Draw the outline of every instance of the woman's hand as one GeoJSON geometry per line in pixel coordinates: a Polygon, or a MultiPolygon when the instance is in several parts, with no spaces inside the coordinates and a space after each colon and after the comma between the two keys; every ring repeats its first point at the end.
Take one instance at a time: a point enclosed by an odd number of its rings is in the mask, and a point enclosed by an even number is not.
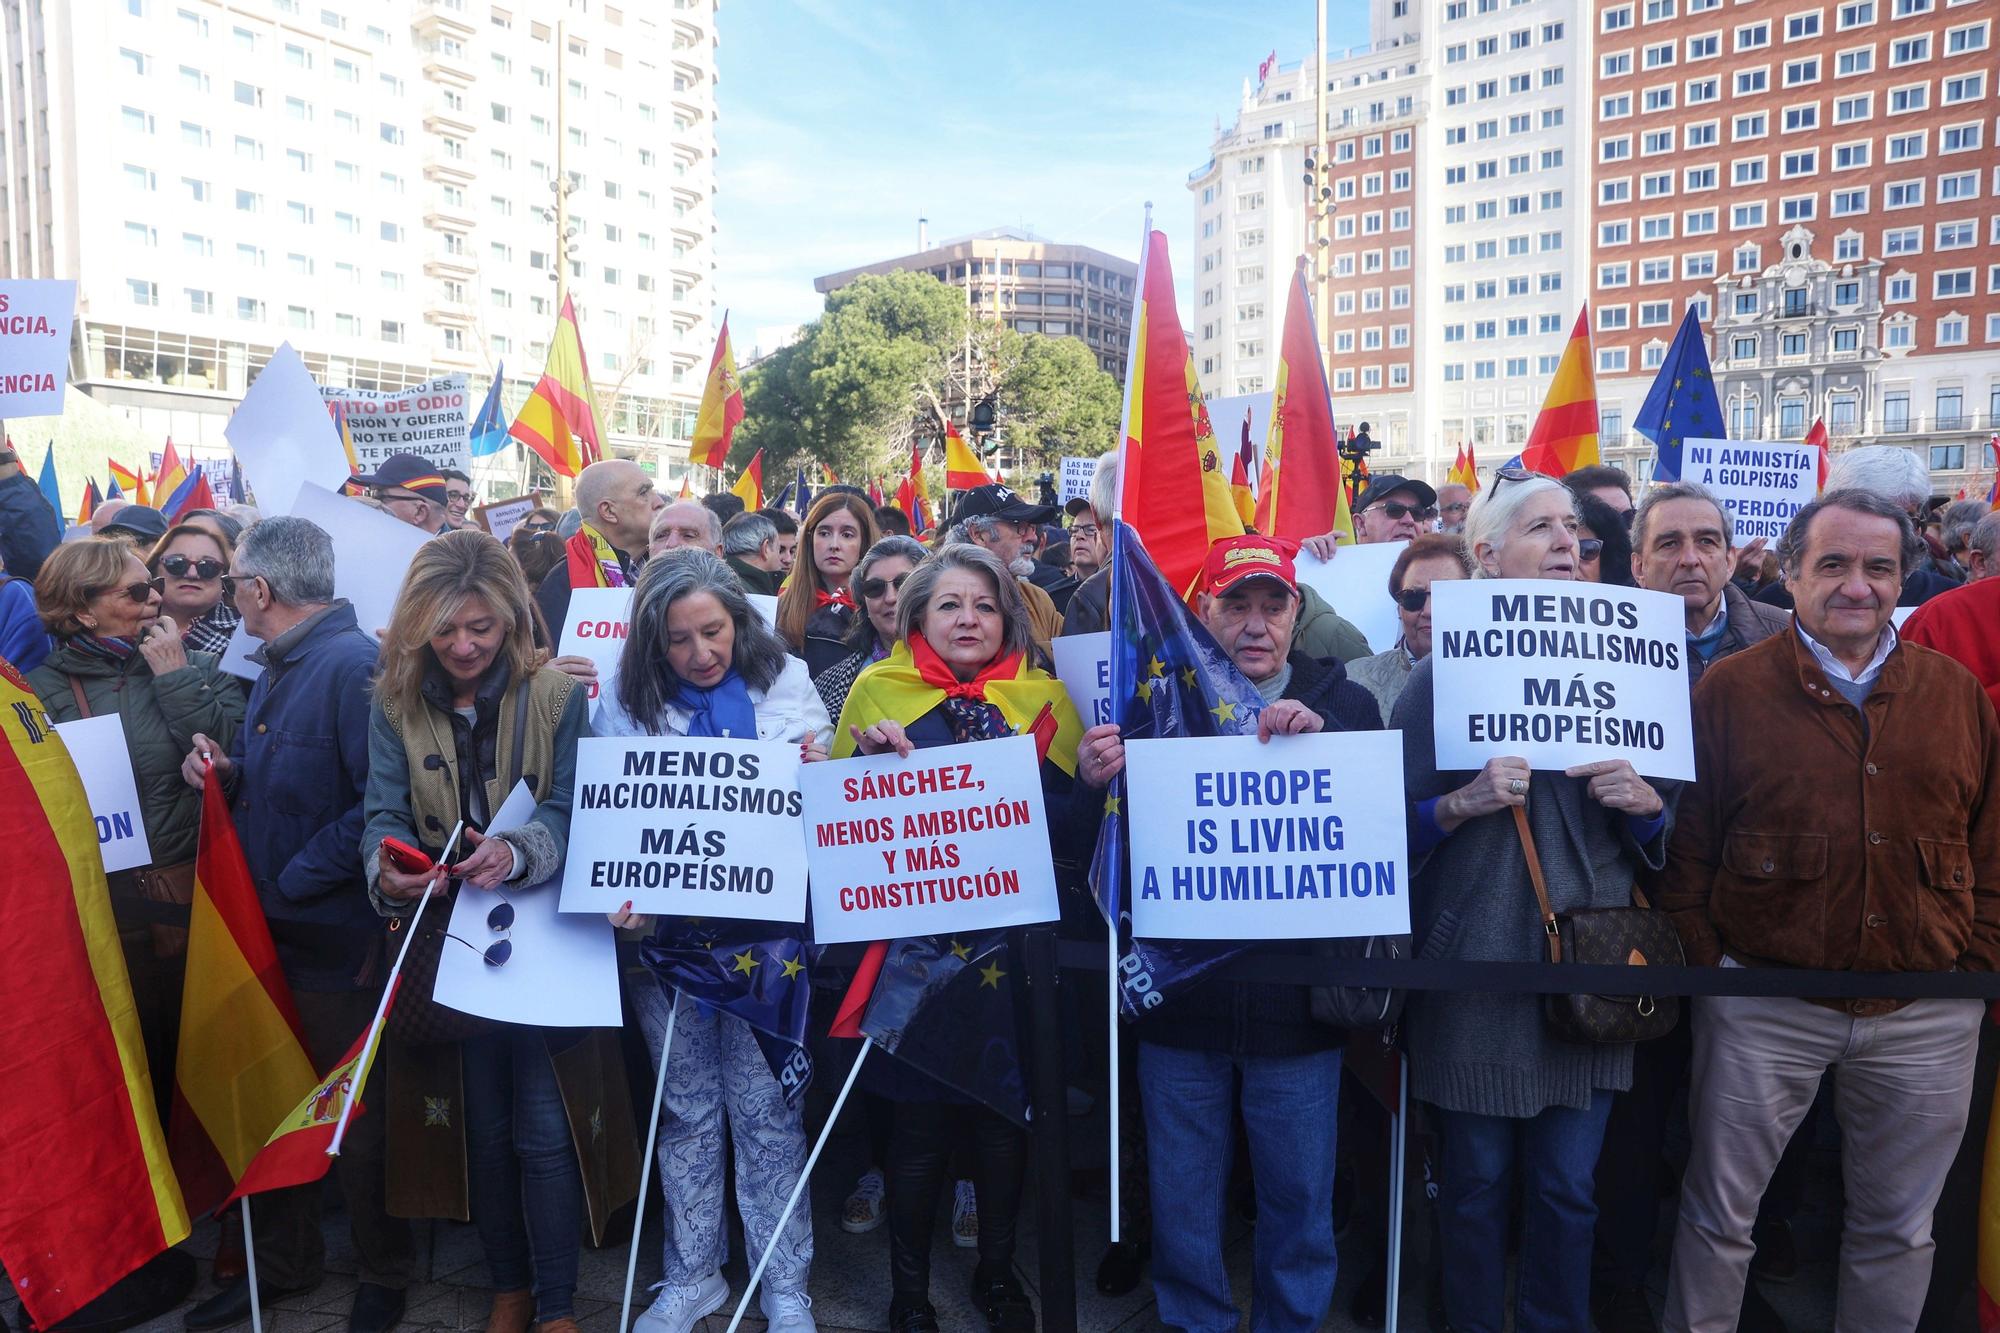
{"type": "Polygon", "coordinates": [[[1769,539],[1765,537],[1758,537],[1736,551],[1733,557],[1734,564],[1733,577],[1738,580],[1748,580],[1756,578],[1761,573],[1761,560],[1769,539]]]}
{"type": "Polygon", "coordinates": [[[878,755],[892,750],[901,757],[908,758],[916,749],[909,740],[901,724],[885,718],[865,729],[851,723],[849,730],[859,752],[864,755],[878,755]]]}
{"type": "Polygon", "coordinates": [[[564,655],[551,658],[546,665],[569,676],[587,686],[594,686],[599,678],[596,665],[590,658],[578,655],[564,655]]]}
{"type": "Polygon", "coordinates": [[[139,650],[155,676],[163,675],[187,667],[188,661],[179,630],[172,618],[163,614],[141,637],[139,650]]]}
{"type": "Polygon", "coordinates": [[[1078,775],[1089,787],[1103,789],[1122,772],[1125,765],[1125,755],[1119,726],[1113,722],[1092,727],[1085,732],[1079,743],[1077,753],[1078,775]]]}
{"type": "Polygon", "coordinates": [[[651,915],[632,912],[633,903],[628,899],[619,910],[607,913],[607,919],[614,928],[621,929],[645,930],[650,929],[653,919],[651,915]]]}
{"type": "Polygon", "coordinates": [[[1620,759],[1600,761],[1574,766],[1564,770],[1567,777],[1588,779],[1587,791],[1590,797],[1608,808],[1644,819],[1657,815],[1663,808],[1663,800],[1655,789],[1636,773],[1629,761],[1620,759]]]}
{"type": "Polygon", "coordinates": [[[1259,713],[1258,734],[1259,743],[1267,743],[1274,736],[1281,735],[1318,733],[1323,730],[1324,720],[1318,713],[1297,700],[1280,699],[1264,707],[1259,713]]]}
{"type": "Polygon", "coordinates": [[[184,760],[181,772],[184,779],[190,787],[200,791],[210,770],[209,760],[212,760],[212,775],[226,782],[236,766],[220,746],[198,731],[193,738],[193,747],[184,760]]]}
{"type": "Polygon", "coordinates": [[[411,874],[398,869],[383,855],[380,864],[378,887],[384,897],[401,902],[412,902],[432,893],[441,893],[446,872],[444,867],[435,865],[422,872],[411,874]]]}
{"type": "Polygon", "coordinates": [[[467,844],[474,849],[471,855],[451,867],[451,873],[477,888],[492,889],[507,881],[514,868],[514,853],[510,844],[500,837],[489,837],[467,828],[463,834],[467,844]]]}
{"type": "Polygon", "coordinates": [[[1527,761],[1518,757],[1496,757],[1488,761],[1472,782],[1442,798],[1434,808],[1434,817],[1442,830],[1450,832],[1471,819],[1512,807],[1525,805],[1533,772],[1527,761]]]}
{"type": "Polygon", "coordinates": [[[830,757],[827,749],[820,745],[815,738],[800,742],[800,760],[801,764],[826,761],[830,757]]]}

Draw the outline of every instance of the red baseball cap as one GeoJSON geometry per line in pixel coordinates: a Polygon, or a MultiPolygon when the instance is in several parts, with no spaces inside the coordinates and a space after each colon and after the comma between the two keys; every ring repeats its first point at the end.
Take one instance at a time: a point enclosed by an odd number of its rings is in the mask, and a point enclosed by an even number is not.
{"type": "Polygon", "coordinates": [[[1298,592],[1293,556],[1299,546],[1295,541],[1251,534],[1217,540],[1210,547],[1202,569],[1200,590],[1212,596],[1220,595],[1249,579],[1262,577],[1276,580],[1295,596],[1298,592]]]}

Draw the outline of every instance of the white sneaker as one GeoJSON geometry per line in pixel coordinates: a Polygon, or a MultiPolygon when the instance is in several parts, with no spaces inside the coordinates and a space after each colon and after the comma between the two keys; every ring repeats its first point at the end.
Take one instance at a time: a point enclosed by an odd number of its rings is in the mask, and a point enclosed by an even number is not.
{"type": "Polygon", "coordinates": [[[877,1169],[870,1169],[862,1175],[842,1206],[841,1228],[848,1233],[859,1234],[870,1232],[879,1227],[885,1219],[885,1181],[883,1172],[877,1169]]]}
{"type": "Polygon", "coordinates": [[[961,1248],[976,1248],[978,1244],[979,1230],[975,1190],[972,1181],[960,1180],[956,1182],[952,1216],[952,1232],[954,1244],[961,1248]]]}
{"type": "Polygon", "coordinates": [[[810,1313],[811,1299],[805,1292],[794,1290],[778,1290],[766,1283],[760,1292],[760,1306],[767,1320],[767,1333],[817,1333],[816,1323],[810,1313]]]}
{"type": "Polygon", "coordinates": [[[662,1284],[656,1288],[658,1294],[651,1306],[634,1321],[634,1333],[690,1333],[702,1319],[718,1310],[728,1301],[731,1288],[719,1272],[712,1272],[694,1285],[662,1284]]]}

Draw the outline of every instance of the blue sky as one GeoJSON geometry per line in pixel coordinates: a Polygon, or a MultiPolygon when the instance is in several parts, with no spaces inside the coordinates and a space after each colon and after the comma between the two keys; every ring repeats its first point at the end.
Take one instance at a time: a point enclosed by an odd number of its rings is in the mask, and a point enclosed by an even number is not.
{"type": "MultiPolygon", "coordinates": [[[[1217,118],[1232,123],[1244,80],[1273,49],[1286,64],[1312,54],[1313,0],[1011,0],[1006,4],[935,0],[724,0],[719,17],[717,288],[739,357],[774,348],[823,307],[813,277],[915,250],[918,217],[928,217],[933,241],[1001,225],[1030,225],[1040,236],[1136,258],[1144,201],[1155,202],[1155,224],[1172,237],[1174,265],[1185,295],[1192,210],[1186,175],[1205,161],[1217,118]]],[[[1336,49],[1366,40],[1366,5],[1359,0],[1332,0],[1328,42],[1336,49]]]]}

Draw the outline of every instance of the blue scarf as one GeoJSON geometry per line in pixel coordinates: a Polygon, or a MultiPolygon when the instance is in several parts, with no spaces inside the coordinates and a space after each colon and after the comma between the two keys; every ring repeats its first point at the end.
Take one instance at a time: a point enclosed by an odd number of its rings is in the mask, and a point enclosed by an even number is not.
{"type": "Polygon", "coordinates": [[[746,684],[733,668],[716,686],[704,690],[682,681],[673,703],[690,714],[687,736],[752,740],[759,738],[755,712],[746,684]]]}

